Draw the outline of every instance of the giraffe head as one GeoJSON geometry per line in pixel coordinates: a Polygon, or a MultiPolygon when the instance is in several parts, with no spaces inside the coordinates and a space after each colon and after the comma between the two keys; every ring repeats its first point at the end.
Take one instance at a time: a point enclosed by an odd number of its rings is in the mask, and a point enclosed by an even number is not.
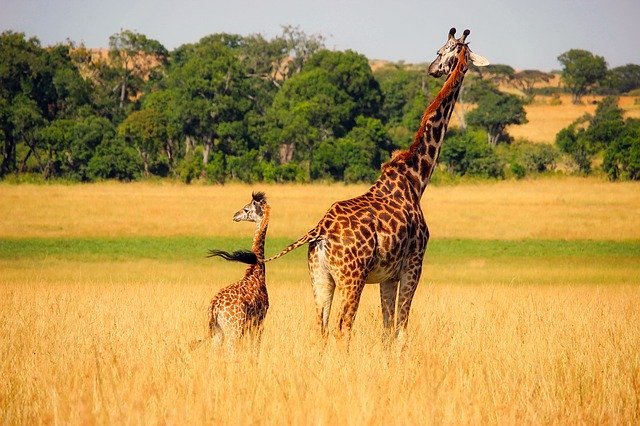
{"type": "Polygon", "coordinates": [[[257,223],[261,221],[264,215],[266,209],[267,203],[266,196],[264,192],[254,192],[252,195],[252,199],[250,203],[249,203],[234,215],[233,220],[237,222],[242,221],[248,221],[257,223]]]}
{"type": "Polygon", "coordinates": [[[428,69],[429,74],[437,78],[443,75],[449,75],[456,68],[461,54],[464,54],[465,62],[465,67],[462,72],[467,70],[466,64],[471,60],[475,66],[486,66],[490,62],[485,58],[472,52],[465,41],[470,32],[467,28],[459,39],[455,39],[456,28],[451,28],[449,32],[447,42],[438,50],[436,59],[430,65],[428,69]]]}

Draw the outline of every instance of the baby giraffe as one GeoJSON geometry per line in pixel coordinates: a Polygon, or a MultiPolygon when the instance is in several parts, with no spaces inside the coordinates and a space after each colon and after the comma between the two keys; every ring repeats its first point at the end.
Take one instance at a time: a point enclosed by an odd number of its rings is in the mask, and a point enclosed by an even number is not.
{"type": "Polygon", "coordinates": [[[257,223],[251,251],[244,250],[236,251],[232,253],[219,250],[210,250],[208,257],[219,256],[227,260],[243,262],[249,264],[244,276],[241,280],[222,289],[215,295],[211,302],[210,309],[209,333],[217,347],[222,346],[223,341],[228,348],[233,348],[246,333],[251,333],[258,344],[262,331],[262,324],[269,306],[265,275],[264,250],[264,244],[269,219],[270,207],[263,192],[253,192],[252,201],[234,215],[233,220],[237,222],[242,221],[249,221],[257,223]]]}

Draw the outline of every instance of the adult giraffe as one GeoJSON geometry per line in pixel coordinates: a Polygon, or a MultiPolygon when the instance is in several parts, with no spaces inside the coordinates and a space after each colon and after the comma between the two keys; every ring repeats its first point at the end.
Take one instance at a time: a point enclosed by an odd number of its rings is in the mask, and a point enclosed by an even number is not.
{"type": "Polygon", "coordinates": [[[434,170],[442,142],[470,60],[477,66],[488,65],[488,60],[471,52],[465,40],[471,31],[465,30],[460,39],[455,38],[455,28],[451,28],[445,46],[438,50],[437,57],[427,70],[434,77],[448,75],[443,87],[425,111],[413,142],[407,150],[394,153],[392,159],[382,167],[381,176],[366,193],[358,197],[333,204],[315,228],[276,255],[266,260],[271,261],[304,244],[309,243],[308,261],[317,311],[317,317],[323,336],[327,334],[329,317],[334,293],[336,286],[343,297],[337,330],[337,337],[350,332],[365,283],[380,283],[381,304],[385,334],[398,336],[406,330],[411,303],[421,275],[422,265],[429,234],[419,201],[434,170]]]}

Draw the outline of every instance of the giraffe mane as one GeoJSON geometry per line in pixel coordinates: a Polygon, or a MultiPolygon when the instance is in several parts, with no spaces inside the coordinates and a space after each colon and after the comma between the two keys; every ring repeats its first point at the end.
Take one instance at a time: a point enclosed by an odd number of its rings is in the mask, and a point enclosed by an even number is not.
{"type": "Polygon", "coordinates": [[[253,192],[252,194],[252,198],[255,202],[259,203],[263,203],[267,201],[265,192],[261,191],[257,191],[259,192],[253,192]]]}
{"type": "Polygon", "coordinates": [[[464,75],[462,71],[463,67],[468,63],[465,52],[468,48],[466,43],[458,55],[458,62],[455,68],[445,82],[443,87],[427,108],[423,114],[420,125],[409,148],[405,150],[394,151],[391,159],[383,165],[383,169],[399,161],[405,161],[410,157],[414,156],[420,145],[426,131],[426,125],[429,119],[440,105],[443,101],[445,97],[449,95],[453,87],[464,75]]]}

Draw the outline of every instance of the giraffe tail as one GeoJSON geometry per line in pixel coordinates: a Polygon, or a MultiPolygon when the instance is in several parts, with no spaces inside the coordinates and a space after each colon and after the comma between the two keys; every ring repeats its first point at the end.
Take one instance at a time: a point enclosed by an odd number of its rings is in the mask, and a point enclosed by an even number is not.
{"type": "Polygon", "coordinates": [[[240,262],[248,264],[254,265],[258,263],[258,259],[255,253],[251,251],[247,250],[240,250],[233,252],[228,252],[220,250],[215,249],[208,250],[207,258],[219,256],[226,260],[240,262]]]}
{"type": "Polygon", "coordinates": [[[276,259],[305,244],[310,243],[317,240],[320,236],[318,235],[317,228],[315,228],[296,241],[285,248],[277,254],[265,260],[265,263],[276,259]]]}

